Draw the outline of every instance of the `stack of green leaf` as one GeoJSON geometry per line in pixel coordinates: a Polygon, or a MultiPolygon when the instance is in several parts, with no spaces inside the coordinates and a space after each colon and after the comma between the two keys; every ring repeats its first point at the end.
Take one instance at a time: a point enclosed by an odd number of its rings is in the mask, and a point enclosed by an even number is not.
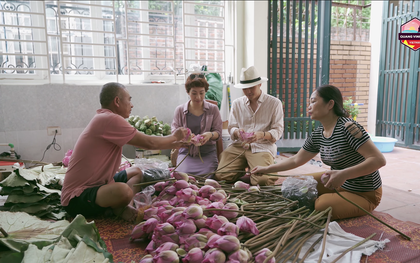
{"type": "Polygon", "coordinates": [[[100,237],[98,230],[93,221],[88,223],[82,215],[77,215],[70,224],[67,220],[62,220],[53,222],[42,220],[22,212],[2,212],[0,215],[0,225],[9,236],[5,237],[0,233],[0,245],[9,248],[9,251],[3,251],[0,258],[0,262],[15,263],[24,263],[29,262],[33,263],[54,262],[69,263],[76,262],[80,263],[95,262],[113,262],[113,256],[107,251],[105,242],[100,237]]]}
{"type": "Polygon", "coordinates": [[[132,115],[128,118],[128,122],[134,127],[141,132],[145,134],[150,135],[163,136],[171,134],[171,128],[169,124],[167,123],[163,123],[163,121],[158,121],[156,117],[154,116],[150,119],[147,115],[142,118],[137,115],[132,115]]]}
{"type": "Polygon", "coordinates": [[[38,183],[39,178],[37,172],[21,168],[16,170],[0,183],[1,188],[0,195],[8,195],[7,199],[4,205],[6,209],[12,212],[25,212],[36,216],[42,218],[57,220],[63,219],[66,215],[65,211],[62,207],[60,202],[61,190],[49,189],[38,183]]]}

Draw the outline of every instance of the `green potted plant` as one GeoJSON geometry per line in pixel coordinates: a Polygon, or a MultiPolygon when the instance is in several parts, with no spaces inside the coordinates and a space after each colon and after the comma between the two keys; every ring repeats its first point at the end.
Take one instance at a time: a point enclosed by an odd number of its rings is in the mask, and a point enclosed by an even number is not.
{"type": "Polygon", "coordinates": [[[351,97],[348,97],[343,103],[344,109],[349,113],[350,117],[356,120],[357,116],[359,113],[360,112],[357,104],[355,105],[354,106],[353,101],[351,97]]]}

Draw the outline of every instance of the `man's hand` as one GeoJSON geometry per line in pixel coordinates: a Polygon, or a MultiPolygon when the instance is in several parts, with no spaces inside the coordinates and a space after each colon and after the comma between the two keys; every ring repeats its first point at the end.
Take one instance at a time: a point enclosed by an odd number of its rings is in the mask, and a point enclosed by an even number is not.
{"type": "Polygon", "coordinates": [[[187,134],[188,130],[185,128],[181,127],[179,128],[178,128],[174,131],[172,135],[178,140],[176,141],[179,141],[185,138],[187,134]]]}
{"type": "Polygon", "coordinates": [[[267,173],[267,167],[257,166],[253,168],[251,172],[251,174],[254,174],[258,176],[261,176],[267,173]]]}
{"type": "Polygon", "coordinates": [[[260,131],[259,132],[255,132],[253,136],[248,140],[248,143],[252,143],[258,141],[258,140],[262,140],[264,137],[264,132],[260,131]]]}
{"type": "Polygon", "coordinates": [[[234,131],[234,138],[235,138],[240,141],[242,141],[242,138],[240,136],[240,131],[244,132],[244,130],[242,129],[238,129],[234,131]]]}

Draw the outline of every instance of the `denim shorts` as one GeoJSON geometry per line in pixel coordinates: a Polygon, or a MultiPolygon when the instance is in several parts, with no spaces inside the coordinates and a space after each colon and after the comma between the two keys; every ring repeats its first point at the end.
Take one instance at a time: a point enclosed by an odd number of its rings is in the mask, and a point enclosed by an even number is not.
{"type": "MultiPolygon", "coordinates": [[[[90,217],[99,215],[104,213],[107,208],[106,207],[102,207],[96,204],[96,197],[98,189],[102,186],[95,186],[97,187],[88,188],[83,191],[80,196],[74,197],[69,202],[68,206],[63,207],[70,216],[75,217],[78,213],[86,217],[90,217]]],[[[114,176],[115,182],[122,182],[127,183],[127,174],[125,170],[122,171],[117,173],[114,176]]]]}

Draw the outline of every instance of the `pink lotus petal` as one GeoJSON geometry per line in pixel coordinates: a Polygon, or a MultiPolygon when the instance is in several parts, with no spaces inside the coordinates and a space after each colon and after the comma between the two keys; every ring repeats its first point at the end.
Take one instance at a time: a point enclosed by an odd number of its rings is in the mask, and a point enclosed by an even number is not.
{"type": "Polygon", "coordinates": [[[203,260],[202,263],[224,263],[226,260],[226,256],[224,252],[216,248],[213,249],[211,249],[206,252],[203,260]]]}
{"type": "Polygon", "coordinates": [[[207,217],[203,215],[202,218],[196,219],[194,221],[195,224],[198,229],[202,229],[202,228],[206,227],[206,221],[207,217]]]}
{"type": "Polygon", "coordinates": [[[225,203],[226,201],[226,196],[224,195],[220,192],[216,192],[212,194],[211,194],[209,199],[214,202],[220,202],[225,203]]]}
{"type": "MultiPolygon", "coordinates": [[[[214,202],[212,203],[206,207],[206,209],[210,209],[212,208],[219,209],[223,209],[224,205],[224,203],[222,202],[214,202]]],[[[221,212],[223,211],[206,211],[210,214],[221,215],[221,212]]]]}
{"type": "Polygon", "coordinates": [[[249,253],[242,249],[240,249],[229,255],[228,260],[227,262],[236,263],[245,263],[249,262],[250,258],[249,253]]]}
{"type": "Polygon", "coordinates": [[[188,182],[184,180],[179,180],[175,182],[174,185],[178,191],[179,190],[184,189],[189,187],[190,186],[188,182]]]}
{"type": "Polygon", "coordinates": [[[217,240],[221,238],[221,236],[217,234],[215,234],[211,235],[209,238],[208,236],[207,248],[215,248],[215,244],[217,240]]]}
{"type": "Polygon", "coordinates": [[[229,235],[237,237],[239,233],[239,229],[234,223],[228,222],[226,223],[224,223],[217,231],[218,234],[222,236],[227,235],[229,235]]]}
{"type": "Polygon", "coordinates": [[[156,216],[158,212],[158,207],[151,207],[147,209],[144,212],[144,220],[147,220],[153,217],[154,216],[156,216]]]}
{"type": "Polygon", "coordinates": [[[172,173],[173,177],[174,178],[178,180],[183,180],[188,182],[189,181],[189,177],[187,173],[175,171],[175,172],[172,173]]]}
{"type": "MultiPolygon", "coordinates": [[[[263,263],[267,257],[271,255],[273,253],[267,248],[265,248],[255,253],[254,258],[255,256],[255,262],[258,263],[263,263]]],[[[267,262],[270,263],[275,263],[275,258],[273,257],[267,262]]]]}
{"type": "Polygon", "coordinates": [[[257,235],[259,234],[259,230],[257,229],[256,224],[253,220],[245,216],[242,216],[237,219],[236,224],[238,226],[239,230],[244,232],[251,233],[255,235],[257,235]]]}
{"type": "Polygon", "coordinates": [[[208,228],[214,231],[216,231],[225,223],[229,222],[227,218],[223,216],[213,215],[214,216],[206,219],[206,224],[208,228]]]}
{"type": "Polygon", "coordinates": [[[159,223],[160,222],[156,219],[154,218],[150,218],[146,221],[145,222],[144,226],[143,224],[143,229],[145,233],[150,234],[154,231],[156,227],[159,223]]]}
{"type": "Polygon", "coordinates": [[[215,243],[215,247],[218,248],[227,253],[232,253],[240,249],[240,242],[237,237],[229,235],[225,235],[227,236],[223,236],[216,241],[215,243]]]}
{"type": "Polygon", "coordinates": [[[204,257],[204,252],[199,248],[191,248],[193,249],[189,250],[187,254],[182,260],[183,263],[198,263],[203,261],[204,257]]]}
{"type": "Polygon", "coordinates": [[[169,250],[176,251],[177,248],[179,248],[179,245],[172,242],[166,242],[162,244],[156,249],[156,254],[158,254],[163,251],[169,250]]]}
{"type": "Polygon", "coordinates": [[[160,192],[164,190],[167,185],[168,187],[169,181],[166,182],[159,182],[154,185],[155,191],[156,191],[160,192]]]}
{"type": "Polygon", "coordinates": [[[210,185],[217,189],[220,189],[221,188],[220,184],[216,181],[212,179],[206,179],[204,184],[206,185],[210,185]]]}
{"type": "MultiPolygon", "coordinates": [[[[238,212],[233,212],[221,211],[220,214],[228,219],[232,219],[237,217],[238,216],[238,212]]],[[[223,209],[234,210],[239,210],[239,208],[237,204],[233,203],[228,203],[224,205],[223,209]]]]}
{"type": "Polygon", "coordinates": [[[174,263],[179,262],[179,258],[178,254],[174,251],[170,250],[166,250],[161,252],[155,256],[154,257],[154,261],[157,263],[174,263]]]}
{"type": "Polygon", "coordinates": [[[241,181],[237,181],[232,188],[235,190],[248,190],[250,187],[250,185],[246,183],[241,181]]]}
{"type": "Polygon", "coordinates": [[[194,204],[188,207],[187,207],[183,213],[184,217],[188,219],[189,218],[194,219],[198,219],[202,217],[203,215],[203,210],[200,205],[194,204]]]}
{"type": "Polygon", "coordinates": [[[205,235],[199,234],[194,234],[192,235],[186,239],[184,246],[184,248],[187,252],[188,251],[193,248],[197,248],[204,249],[207,243],[207,238],[205,235]]]}
{"type": "Polygon", "coordinates": [[[188,234],[192,234],[196,232],[197,228],[192,219],[188,219],[182,218],[180,220],[174,223],[175,226],[177,230],[180,235],[188,234]]]}
{"type": "Polygon", "coordinates": [[[254,132],[250,132],[250,133],[242,131],[243,130],[239,130],[239,136],[241,141],[245,142],[249,142],[252,137],[254,136],[254,132]]]}
{"type": "Polygon", "coordinates": [[[136,225],[132,231],[130,238],[130,242],[131,241],[135,239],[139,239],[145,237],[146,237],[147,233],[144,231],[143,226],[144,226],[146,222],[144,221],[136,225]]]}
{"type": "Polygon", "coordinates": [[[201,197],[206,198],[211,197],[209,196],[217,191],[213,186],[209,185],[205,185],[200,188],[199,192],[198,192],[201,197]]]}
{"type": "Polygon", "coordinates": [[[178,197],[178,198],[182,199],[187,202],[191,203],[195,202],[197,194],[194,190],[190,188],[185,188],[187,189],[182,189],[176,192],[176,194],[178,197]]]}
{"type": "Polygon", "coordinates": [[[156,248],[154,241],[150,241],[145,250],[150,254],[153,255],[155,255],[155,252],[154,252],[156,248]]]}
{"type": "Polygon", "coordinates": [[[201,146],[201,145],[200,141],[204,138],[203,136],[199,134],[199,135],[192,136],[191,141],[192,144],[196,146],[201,146]]]}
{"type": "Polygon", "coordinates": [[[175,225],[176,222],[181,220],[183,217],[183,213],[182,211],[178,211],[178,212],[173,213],[167,220],[166,222],[171,224],[174,225],[175,225]]]}

